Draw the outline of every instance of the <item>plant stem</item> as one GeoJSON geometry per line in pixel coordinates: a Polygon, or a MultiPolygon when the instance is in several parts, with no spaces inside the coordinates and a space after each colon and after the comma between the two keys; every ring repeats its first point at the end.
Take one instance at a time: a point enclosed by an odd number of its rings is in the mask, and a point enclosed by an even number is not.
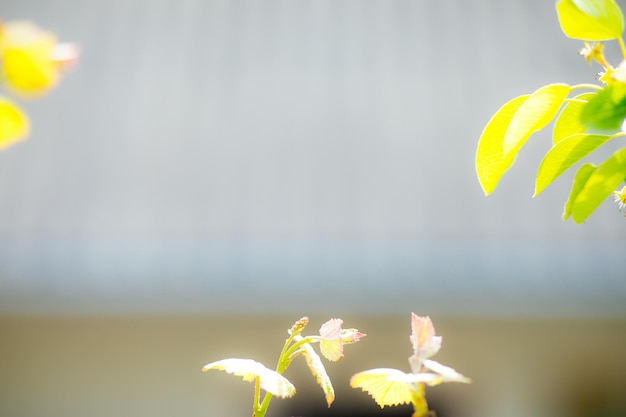
{"type": "Polygon", "coordinates": [[[255,384],[254,398],[253,409],[253,417],[263,417],[265,413],[264,411],[262,412],[260,408],[260,402],[259,404],[260,394],[260,377],[256,375],[255,384]]]}

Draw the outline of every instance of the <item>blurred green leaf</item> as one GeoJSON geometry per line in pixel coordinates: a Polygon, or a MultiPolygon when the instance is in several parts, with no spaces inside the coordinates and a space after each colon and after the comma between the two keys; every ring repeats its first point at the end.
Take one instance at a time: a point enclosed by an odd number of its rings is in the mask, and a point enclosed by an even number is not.
{"type": "Polygon", "coordinates": [[[565,35],[571,38],[590,41],[601,41],[620,38],[624,28],[624,18],[621,10],[618,4],[613,0],[559,0],[556,4],[556,8],[560,25],[565,35]]]}
{"type": "Polygon", "coordinates": [[[580,117],[581,123],[591,128],[610,131],[614,131],[620,129],[626,116],[626,83],[619,82],[615,82],[602,89],[596,96],[589,100],[589,102],[583,106],[580,117]]]}
{"type": "Polygon", "coordinates": [[[596,169],[596,165],[588,163],[581,166],[578,170],[575,176],[573,181],[572,186],[569,197],[566,203],[564,208],[563,219],[566,220],[569,218],[572,213],[572,208],[576,199],[578,195],[582,190],[586,182],[596,169]]]}
{"type": "Polygon", "coordinates": [[[580,134],[575,134],[561,141],[552,147],[544,157],[541,163],[536,177],[535,192],[534,196],[538,195],[551,183],[566,170],[609,140],[619,135],[610,136],[606,135],[580,134]]]}
{"type": "Polygon", "coordinates": [[[553,145],[572,135],[586,132],[587,127],[580,122],[580,118],[583,107],[589,100],[597,95],[597,92],[586,92],[574,97],[575,101],[571,101],[566,104],[555,120],[553,131],[553,145]]]}
{"type": "Polygon", "coordinates": [[[581,175],[581,170],[577,173],[574,183],[573,188],[565,208],[564,219],[571,215],[575,223],[580,223],[586,220],[589,216],[623,181],[626,174],[626,147],[616,152],[594,169],[592,164],[585,165],[580,169],[587,167],[581,175]]]}

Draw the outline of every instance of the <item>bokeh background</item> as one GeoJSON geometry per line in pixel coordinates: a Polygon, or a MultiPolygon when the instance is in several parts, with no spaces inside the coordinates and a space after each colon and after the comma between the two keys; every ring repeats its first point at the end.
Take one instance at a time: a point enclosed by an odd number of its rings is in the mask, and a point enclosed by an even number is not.
{"type": "MultiPolygon", "coordinates": [[[[294,399],[272,401],[269,416],[410,415],[410,408],[379,409],[367,396],[348,387],[350,374],[372,367],[408,368],[410,311],[431,316],[445,343],[438,359],[473,378],[473,384],[431,388],[427,396],[440,417],[566,417],[626,416],[626,219],[608,199],[583,225],[560,220],[573,174],[567,174],[534,200],[534,174],[550,142],[549,130],[534,136],[492,197],[483,196],[473,168],[477,139],[492,114],[508,100],[552,82],[589,83],[600,70],[576,54],[582,45],[560,33],[553,0],[276,1],[149,0],[0,0],[2,20],[29,19],[82,48],[81,63],[54,91],[40,100],[22,102],[34,125],[30,139],[0,154],[0,415],[8,417],[201,416],[250,415],[252,386],[224,373],[201,374],[204,363],[227,357],[252,357],[272,367],[291,323],[309,315],[313,334],[326,319],[338,316],[369,335],[360,344],[346,347],[346,359],[327,368],[338,392],[335,406],[329,410],[303,362],[286,372],[299,389],[294,399]]],[[[616,64],[621,60],[616,45],[608,44],[608,58],[616,64]]],[[[602,151],[589,159],[601,162],[602,151]]]]}

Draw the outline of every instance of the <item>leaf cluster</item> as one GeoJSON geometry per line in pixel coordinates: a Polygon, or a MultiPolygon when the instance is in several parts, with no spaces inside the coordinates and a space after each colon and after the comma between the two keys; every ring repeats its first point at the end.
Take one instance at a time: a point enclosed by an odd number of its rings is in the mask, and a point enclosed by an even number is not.
{"type": "MultiPolygon", "coordinates": [[[[533,134],[545,128],[553,122],[552,147],[545,155],[537,171],[534,196],[538,195],[560,175],[611,140],[624,136],[623,127],[626,116],[626,60],[616,67],[611,66],[604,56],[602,44],[597,42],[614,40],[618,42],[626,59],[626,48],[621,37],[624,29],[624,19],[621,9],[614,0],[558,0],[555,5],[561,29],[567,37],[585,41],[581,53],[588,62],[594,61],[603,66],[604,72],[599,79],[603,85],[589,84],[570,85],[559,83],[549,84],[530,94],[520,96],[509,101],[494,114],[482,132],[477,148],[475,164],[479,181],[486,196],[492,193],[505,173],[513,164],[522,148],[533,134]]],[[[574,177],[570,193],[564,209],[563,219],[571,217],[576,224],[585,221],[591,214],[626,179],[626,147],[616,152],[599,164],[586,163],[580,167],[574,177]]]]}

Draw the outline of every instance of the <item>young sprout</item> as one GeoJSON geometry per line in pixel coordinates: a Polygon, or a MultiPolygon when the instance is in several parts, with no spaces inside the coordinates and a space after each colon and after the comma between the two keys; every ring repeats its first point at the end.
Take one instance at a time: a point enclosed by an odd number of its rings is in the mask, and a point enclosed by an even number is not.
{"type": "Polygon", "coordinates": [[[442,337],[435,335],[435,330],[430,317],[418,317],[415,313],[411,313],[411,322],[412,332],[410,338],[413,348],[413,354],[408,358],[412,373],[406,373],[396,369],[380,368],[360,372],[352,376],[349,384],[354,388],[360,388],[368,393],[380,407],[407,404],[412,404],[414,408],[413,417],[426,417],[435,413],[429,412],[425,396],[425,385],[437,385],[444,382],[455,382],[470,383],[469,379],[452,369],[428,358],[437,353],[441,347],[442,337]]]}
{"type": "Polygon", "coordinates": [[[343,358],[343,345],[356,342],[366,335],[355,329],[342,329],[343,320],[339,319],[331,319],[322,325],[318,335],[302,336],[302,332],[309,321],[308,317],[304,317],[296,321],[288,331],[288,337],[285,342],[279,357],[276,370],[271,370],[255,360],[248,359],[230,358],[209,363],[202,368],[203,373],[210,370],[222,370],[235,375],[243,377],[243,380],[255,383],[252,417],[264,417],[272,397],[277,396],[282,398],[291,397],[295,394],[296,390],[292,383],[282,375],[295,357],[303,355],[311,372],[322,389],[329,407],[334,400],[334,389],[320,357],[313,348],[311,344],[319,342],[322,355],[330,361],[337,361],[343,358]],[[260,398],[260,392],[262,388],[266,392],[262,401],[260,398]]]}

